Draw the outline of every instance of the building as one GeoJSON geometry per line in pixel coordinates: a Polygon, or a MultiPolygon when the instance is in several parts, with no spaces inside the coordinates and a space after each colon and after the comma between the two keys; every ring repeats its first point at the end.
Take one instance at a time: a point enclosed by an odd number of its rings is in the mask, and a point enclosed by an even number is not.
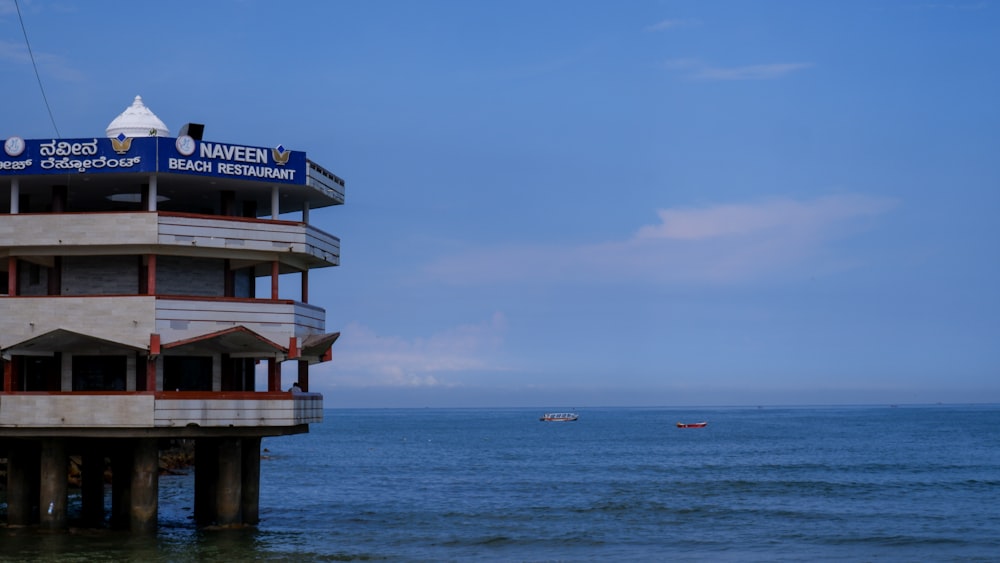
{"type": "Polygon", "coordinates": [[[195,517],[200,524],[235,525],[257,523],[261,438],[307,432],[310,424],[322,421],[322,395],[309,392],[309,366],[331,359],[331,347],[339,334],[325,331],[325,310],[308,303],[310,270],[339,265],[340,240],[309,223],[311,211],[344,203],[344,181],[296,151],[203,141],[203,125],[186,124],[176,137],[138,98],[108,126],[105,136],[79,139],[5,139],[0,156],[0,342],[4,377],[0,398],[0,455],[8,459],[7,524],[59,529],[67,527],[67,469],[70,455],[81,459],[83,525],[104,526],[104,468],[112,466],[110,524],[140,532],[157,529],[159,449],[168,441],[187,438],[196,444],[195,517]],[[301,393],[282,390],[281,364],[294,361],[301,393]],[[267,369],[266,385],[254,386],[257,365],[267,369]]]}

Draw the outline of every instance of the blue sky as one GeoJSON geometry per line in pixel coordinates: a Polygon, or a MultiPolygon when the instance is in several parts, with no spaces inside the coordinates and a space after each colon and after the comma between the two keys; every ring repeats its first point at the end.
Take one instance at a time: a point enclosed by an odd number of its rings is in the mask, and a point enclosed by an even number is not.
{"type": "MultiPolygon", "coordinates": [[[[138,95],[175,133],[184,122],[205,122],[207,140],[299,149],[347,180],[347,205],[312,213],[312,221],[342,239],[342,265],[312,275],[310,301],[327,309],[327,329],[343,331],[332,362],[312,370],[312,388],[324,392],[329,406],[536,406],[540,407],[945,402],[1000,402],[1000,3],[992,1],[539,1],[172,2],[144,3],[20,0],[21,12],[60,136],[95,136],[138,95]]],[[[4,87],[0,136],[47,137],[55,134],[35,78],[12,0],[0,0],[0,70],[4,87]]]]}

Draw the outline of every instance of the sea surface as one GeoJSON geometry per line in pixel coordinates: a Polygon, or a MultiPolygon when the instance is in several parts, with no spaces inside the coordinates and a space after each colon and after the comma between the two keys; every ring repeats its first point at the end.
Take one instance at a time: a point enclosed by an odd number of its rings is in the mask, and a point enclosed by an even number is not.
{"type": "Polygon", "coordinates": [[[260,526],[237,530],[199,530],[192,524],[193,472],[160,478],[160,533],[146,538],[108,530],[72,530],[62,535],[0,528],[0,560],[120,561],[761,561],[1000,561],[1000,406],[898,406],[765,408],[581,408],[579,422],[542,423],[539,409],[475,409],[327,410],[323,424],[313,425],[311,434],[263,440],[260,526]],[[709,421],[705,429],[677,429],[676,422],[709,421]]]}

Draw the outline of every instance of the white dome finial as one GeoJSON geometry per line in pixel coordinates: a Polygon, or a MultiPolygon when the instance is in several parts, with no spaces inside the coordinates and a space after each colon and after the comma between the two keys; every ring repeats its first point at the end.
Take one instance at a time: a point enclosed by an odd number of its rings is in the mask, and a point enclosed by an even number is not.
{"type": "Polygon", "coordinates": [[[160,136],[169,137],[170,133],[165,124],[150,110],[143,103],[141,96],[137,95],[132,104],[128,107],[107,126],[106,133],[109,138],[116,137],[120,134],[130,137],[160,136]]]}

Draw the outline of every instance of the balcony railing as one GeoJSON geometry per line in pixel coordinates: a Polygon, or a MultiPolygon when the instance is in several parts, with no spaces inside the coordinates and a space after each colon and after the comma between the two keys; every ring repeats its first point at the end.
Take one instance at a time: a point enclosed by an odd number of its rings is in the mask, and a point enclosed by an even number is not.
{"type": "Polygon", "coordinates": [[[181,392],[146,393],[112,392],[42,392],[0,393],[0,428],[58,429],[62,428],[123,429],[157,428],[284,427],[323,422],[323,396],[317,393],[263,392],[181,392]]]}
{"type": "Polygon", "coordinates": [[[0,349],[59,329],[91,336],[137,348],[147,349],[151,333],[159,334],[164,344],[242,326],[282,346],[287,345],[290,337],[295,336],[301,343],[309,335],[325,332],[325,310],[319,307],[297,301],[207,297],[113,295],[109,296],[64,296],[0,297],[0,349]]]}
{"type": "Polygon", "coordinates": [[[150,246],[184,247],[187,254],[191,248],[237,250],[249,255],[287,253],[311,258],[310,267],[339,264],[340,242],[338,238],[311,225],[298,222],[164,212],[118,212],[114,213],[31,214],[0,214],[0,240],[3,246],[15,250],[21,248],[41,249],[48,248],[113,247],[126,251],[141,245],[147,253],[150,246]]]}

